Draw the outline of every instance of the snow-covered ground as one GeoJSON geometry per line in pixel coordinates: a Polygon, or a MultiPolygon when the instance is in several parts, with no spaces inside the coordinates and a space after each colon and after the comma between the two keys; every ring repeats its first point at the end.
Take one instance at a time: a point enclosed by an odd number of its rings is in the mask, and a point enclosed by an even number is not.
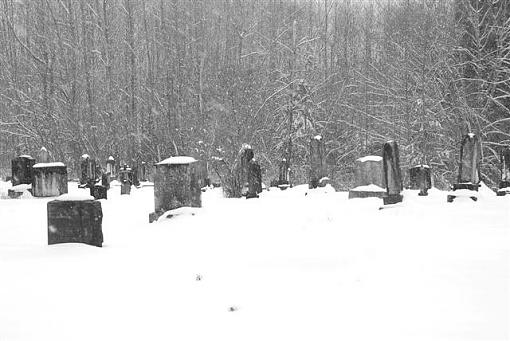
{"type": "MultiPolygon", "coordinates": [[[[429,197],[418,197],[416,191],[406,191],[403,205],[381,210],[382,200],[374,198],[347,200],[347,193],[323,189],[310,191],[303,185],[292,189],[264,192],[259,199],[223,199],[218,189],[203,193],[203,209],[149,225],[148,216],[153,210],[153,187],[133,189],[130,196],[120,196],[120,187],[112,187],[103,203],[103,249],[79,244],[47,245],[46,199],[0,199],[0,340],[258,340],[508,340],[510,308],[510,197],[497,197],[487,190],[482,190],[477,203],[463,197],[448,205],[445,193],[431,189],[429,197]]],[[[5,197],[8,185],[0,183],[0,197],[5,197]]],[[[70,193],[87,192],[70,183],[70,193]]]]}

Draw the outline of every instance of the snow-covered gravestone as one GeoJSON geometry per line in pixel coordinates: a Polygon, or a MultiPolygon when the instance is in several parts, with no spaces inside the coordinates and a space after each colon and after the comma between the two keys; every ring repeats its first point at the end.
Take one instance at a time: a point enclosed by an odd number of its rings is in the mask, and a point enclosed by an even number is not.
{"type": "Polygon", "coordinates": [[[52,163],[38,163],[33,166],[33,170],[32,193],[34,197],[46,197],[59,196],[68,192],[67,172],[67,168],[62,162],[56,162],[52,163]]]}
{"type": "Polygon", "coordinates": [[[37,157],[37,162],[40,163],[49,163],[50,161],[50,155],[46,148],[44,147],[42,147],[39,151],[37,157]]]}
{"type": "Polygon", "coordinates": [[[428,189],[432,188],[431,173],[430,167],[427,165],[418,165],[409,169],[410,179],[410,189],[416,190],[420,190],[418,196],[428,196],[428,189]]]}
{"type": "Polygon", "coordinates": [[[89,187],[93,186],[96,181],[96,161],[87,154],[83,154],[81,158],[81,170],[80,183],[81,187],[89,187]]]}
{"type": "Polygon", "coordinates": [[[382,198],[385,192],[385,186],[383,178],[383,158],[380,156],[367,156],[357,159],[355,165],[355,169],[356,187],[349,190],[349,199],[356,198],[367,198],[371,197],[382,198]]]}
{"type": "Polygon", "coordinates": [[[326,175],[325,168],[324,142],[323,141],[322,136],[318,135],[310,139],[309,154],[310,169],[309,178],[308,184],[310,189],[316,188],[319,186],[326,185],[323,183],[323,179],[326,175]]]}
{"type": "Polygon", "coordinates": [[[248,169],[248,190],[246,196],[247,199],[254,198],[259,198],[258,194],[262,192],[262,181],[261,170],[260,166],[257,161],[253,159],[249,162],[248,169]]]}
{"type": "Polygon", "coordinates": [[[400,203],[403,199],[401,192],[403,188],[400,165],[399,162],[399,152],[397,143],[394,141],[387,141],[383,147],[383,161],[384,179],[386,186],[386,192],[383,198],[384,205],[400,203]]]}
{"type": "Polygon", "coordinates": [[[506,147],[501,153],[501,179],[499,184],[499,188],[497,192],[497,196],[503,196],[510,193],[510,147],[506,147]]]}
{"type": "Polygon", "coordinates": [[[152,222],[158,219],[161,215],[167,211],[176,209],[182,207],[201,207],[201,190],[198,179],[197,160],[192,157],[184,156],[175,156],[164,160],[156,164],[156,170],[154,182],[154,191],[155,211],[149,215],[149,221],[152,222]]]}
{"type": "Polygon", "coordinates": [[[452,202],[457,196],[467,196],[476,202],[477,198],[477,192],[480,185],[479,167],[481,160],[481,146],[478,137],[474,134],[471,133],[464,136],[461,145],[460,156],[460,160],[457,181],[453,186],[453,193],[447,196],[447,201],[452,202]]]}
{"type": "Polygon", "coordinates": [[[279,168],[279,175],[278,184],[277,184],[280,189],[283,190],[287,189],[290,185],[290,165],[287,159],[283,158],[280,163],[279,168]]]}
{"type": "Polygon", "coordinates": [[[103,242],[102,225],[102,210],[100,202],[87,195],[74,196],[68,194],[64,194],[55,200],[48,202],[47,206],[48,224],[48,245],[63,243],[81,243],[101,247],[103,242]]]}
{"type": "Polygon", "coordinates": [[[107,159],[106,164],[106,173],[109,174],[110,179],[116,179],[117,175],[116,166],[116,162],[112,155],[107,159]]]}
{"type": "Polygon", "coordinates": [[[33,168],[32,168],[35,163],[35,159],[28,155],[22,155],[11,160],[11,164],[12,176],[11,180],[13,187],[21,184],[31,184],[33,177],[33,168]]]}
{"type": "Polygon", "coordinates": [[[125,194],[129,195],[131,190],[131,186],[133,183],[133,173],[132,169],[127,167],[127,165],[124,165],[119,172],[119,180],[121,184],[121,195],[125,195],[125,194]]]}

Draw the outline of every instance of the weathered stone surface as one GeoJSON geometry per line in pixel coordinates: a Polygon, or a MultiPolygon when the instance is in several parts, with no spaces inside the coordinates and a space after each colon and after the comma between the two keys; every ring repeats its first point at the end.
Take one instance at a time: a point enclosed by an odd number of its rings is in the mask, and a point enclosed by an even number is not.
{"type": "Polygon", "coordinates": [[[82,157],[81,164],[81,168],[80,185],[87,187],[90,187],[94,185],[96,181],[96,161],[88,155],[85,153],[82,157]]]}
{"type": "Polygon", "coordinates": [[[369,198],[371,197],[382,198],[386,188],[384,179],[383,162],[383,158],[380,156],[376,156],[370,155],[357,159],[355,163],[355,181],[356,187],[349,190],[349,199],[358,198],[369,198]]]}
{"type": "Polygon", "coordinates": [[[153,220],[164,212],[181,207],[201,207],[201,189],[199,183],[198,176],[197,162],[194,158],[177,157],[164,160],[156,165],[156,170],[154,186],[155,213],[149,219],[153,220]]]}
{"type": "Polygon", "coordinates": [[[256,160],[250,160],[248,167],[248,191],[246,195],[246,199],[253,198],[258,198],[258,194],[262,192],[262,181],[261,170],[260,166],[256,160]]]}
{"type": "Polygon", "coordinates": [[[37,157],[37,162],[40,163],[47,163],[51,162],[50,159],[50,155],[48,151],[45,147],[42,147],[39,151],[37,157]]]}
{"type": "Polygon", "coordinates": [[[92,200],[72,201],[73,200],[66,201],[54,200],[47,203],[48,221],[48,244],[69,243],[81,243],[101,247],[103,242],[102,225],[102,210],[100,202],[92,200]]]}
{"type": "Polygon", "coordinates": [[[33,179],[33,168],[32,168],[35,163],[35,159],[28,155],[23,155],[12,159],[11,163],[12,169],[12,185],[14,186],[22,184],[31,184],[33,179]]]}
{"type": "Polygon", "coordinates": [[[249,184],[248,180],[249,172],[249,164],[251,160],[252,160],[254,156],[254,152],[250,145],[244,143],[239,153],[239,160],[240,160],[239,164],[236,168],[241,186],[241,195],[247,195],[248,191],[249,184]]]}
{"type": "Polygon", "coordinates": [[[126,166],[128,165],[124,165],[119,172],[119,181],[121,184],[121,195],[125,195],[123,194],[129,195],[131,190],[131,187],[133,183],[133,173],[131,169],[126,166]]]}
{"type": "MultiPolygon", "coordinates": [[[[455,191],[460,190],[465,190],[477,192],[480,185],[480,173],[479,168],[481,160],[481,145],[477,136],[471,133],[464,136],[461,144],[459,168],[458,173],[457,182],[453,186],[453,193],[447,196],[447,202],[453,202],[456,197],[455,191]]],[[[474,193],[471,198],[475,201],[478,199],[474,193]]]]}
{"type": "Polygon", "coordinates": [[[107,187],[102,185],[96,184],[94,186],[90,187],[90,195],[94,197],[94,199],[98,200],[99,199],[107,199],[107,187]]]}
{"type": "Polygon", "coordinates": [[[499,190],[497,191],[497,195],[499,196],[503,196],[509,194],[510,194],[510,148],[506,147],[501,153],[501,179],[499,183],[499,190]]]}
{"type": "Polygon", "coordinates": [[[397,143],[394,141],[389,141],[384,144],[383,149],[383,160],[384,178],[386,185],[386,194],[383,198],[384,204],[392,204],[396,203],[401,202],[403,198],[401,194],[400,194],[403,188],[400,165],[399,162],[399,152],[397,143]]]}
{"type": "Polygon", "coordinates": [[[106,164],[106,173],[109,174],[110,180],[112,180],[116,179],[118,174],[116,164],[116,162],[112,155],[107,159],[106,164]]]}
{"type": "Polygon", "coordinates": [[[326,176],[326,165],[325,161],[324,144],[322,137],[319,135],[310,139],[310,144],[309,148],[310,150],[309,155],[310,169],[309,176],[309,180],[308,184],[310,189],[318,187],[321,179],[326,176]]]}
{"type": "Polygon", "coordinates": [[[420,190],[419,195],[424,196],[428,195],[428,189],[432,188],[431,171],[429,166],[422,165],[418,165],[409,169],[410,179],[410,189],[416,190],[420,190]]]}
{"type": "Polygon", "coordinates": [[[60,163],[39,163],[33,166],[33,172],[32,193],[34,197],[47,197],[58,196],[62,194],[68,193],[67,171],[67,167],[60,163]]]}
{"type": "Polygon", "coordinates": [[[286,158],[284,158],[280,161],[279,170],[279,176],[277,184],[278,187],[283,190],[289,187],[290,185],[290,164],[286,158]]]}

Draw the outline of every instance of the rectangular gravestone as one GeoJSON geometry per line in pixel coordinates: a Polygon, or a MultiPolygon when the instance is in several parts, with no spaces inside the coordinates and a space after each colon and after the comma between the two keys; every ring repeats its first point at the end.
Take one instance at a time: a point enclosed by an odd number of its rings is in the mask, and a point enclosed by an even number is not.
{"type": "Polygon", "coordinates": [[[124,165],[119,172],[119,181],[121,184],[121,195],[129,195],[131,191],[131,187],[133,183],[133,173],[131,169],[126,166],[128,165],[124,165]]]}
{"type": "Polygon", "coordinates": [[[387,141],[383,147],[383,162],[384,178],[386,185],[386,192],[383,198],[384,205],[400,203],[403,199],[401,192],[403,188],[400,165],[399,162],[399,152],[397,143],[394,141],[387,141]]]}
{"type": "Polygon", "coordinates": [[[99,184],[95,184],[94,186],[90,187],[90,195],[96,199],[96,200],[103,199],[107,199],[107,187],[99,184]]]}
{"type": "Polygon", "coordinates": [[[67,168],[62,162],[56,162],[52,163],[38,163],[33,166],[33,172],[32,193],[34,197],[46,197],[59,196],[68,192],[67,172],[67,168]]]}
{"type": "Polygon", "coordinates": [[[64,195],[56,200],[51,201],[47,203],[48,221],[48,245],[63,243],[81,243],[101,247],[103,242],[102,225],[102,212],[101,203],[90,197],[84,199],[80,198],[74,198],[67,195],[64,195]]]}
{"type": "Polygon", "coordinates": [[[278,180],[277,185],[281,190],[284,190],[290,187],[290,164],[285,157],[280,161],[279,170],[279,176],[278,180]]]}
{"type": "Polygon", "coordinates": [[[324,147],[324,143],[322,137],[319,135],[315,136],[310,139],[309,154],[309,161],[310,167],[308,183],[310,189],[316,188],[323,185],[320,181],[325,178],[326,174],[326,169],[324,147]]]}
{"type": "Polygon", "coordinates": [[[498,196],[502,196],[510,194],[510,147],[506,147],[501,153],[501,179],[499,183],[497,194],[498,196]]]}
{"type": "Polygon", "coordinates": [[[112,155],[107,159],[106,164],[106,172],[109,176],[111,181],[117,178],[117,173],[116,162],[112,155]]]}
{"type": "Polygon", "coordinates": [[[481,146],[478,137],[474,134],[471,133],[464,136],[461,144],[459,168],[458,173],[457,181],[453,186],[453,192],[447,196],[447,202],[452,202],[458,196],[458,193],[467,194],[472,200],[477,201],[477,192],[480,185],[480,177],[479,168],[481,160],[481,146]],[[466,190],[463,192],[454,193],[459,190],[466,190]]]}
{"type": "Polygon", "coordinates": [[[185,156],[171,157],[160,162],[156,166],[156,170],[154,186],[154,190],[155,212],[149,215],[149,221],[152,222],[158,219],[164,212],[182,207],[201,207],[201,190],[198,179],[197,160],[191,157],[185,156]]]}
{"type": "Polygon", "coordinates": [[[96,166],[96,161],[87,154],[82,155],[81,165],[80,187],[84,188],[85,187],[89,187],[93,186],[96,182],[96,171],[97,173],[96,166]]]}
{"type": "Polygon", "coordinates": [[[260,193],[262,192],[262,181],[261,170],[260,166],[257,161],[252,159],[249,163],[248,170],[248,191],[246,195],[246,199],[254,198],[258,198],[260,193]]]}
{"type": "Polygon", "coordinates": [[[241,188],[241,193],[243,196],[247,195],[248,191],[249,184],[248,180],[249,172],[249,164],[251,160],[252,160],[254,156],[254,152],[251,146],[247,144],[243,144],[241,149],[239,153],[239,164],[236,168],[236,170],[241,188]]]}
{"type": "Polygon", "coordinates": [[[426,165],[418,165],[409,169],[410,181],[410,189],[416,190],[420,190],[419,196],[428,196],[428,189],[432,188],[431,173],[430,167],[426,165]]]}
{"type": "Polygon", "coordinates": [[[33,176],[33,168],[32,168],[35,163],[35,159],[28,155],[22,155],[11,160],[12,176],[12,185],[15,186],[22,184],[32,184],[33,176]]]}
{"type": "Polygon", "coordinates": [[[358,198],[369,198],[373,197],[378,198],[383,198],[385,191],[386,193],[383,172],[383,158],[380,156],[369,155],[361,158],[358,158],[355,163],[355,171],[356,187],[349,190],[349,199],[358,198]]]}

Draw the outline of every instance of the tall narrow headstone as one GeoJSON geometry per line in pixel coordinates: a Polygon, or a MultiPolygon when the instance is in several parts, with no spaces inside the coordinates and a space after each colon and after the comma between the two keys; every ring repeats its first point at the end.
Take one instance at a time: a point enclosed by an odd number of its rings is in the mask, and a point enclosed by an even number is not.
{"type": "Polygon", "coordinates": [[[432,188],[431,173],[430,167],[427,165],[418,165],[409,169],[410,181],[410,189],[416,190],[420,190],[419,196],[428,196],[428,189],[432,188]]]}
{"type": "Polygon", "coordinates": [[[88,196],[81,198],[64,195],[55,200],[48,202],[47,206],[48,236],[48,244],[69,243],[82,243],[91,245],[101,247],[103,242],[102,225],[102,212],[101,203],[88,196]]]}
{"type": "Polygon", "coordinates": [[[503,196],[510,193],[510,147],[506,147],[501,153],[501,179],[499,183],[499,188],[497,192],[497,196],[503,196]]]}
{"type": "Polygon", "coordinates": [[[67,172],[67,168],[62,162],[56,162],[52,163],[38,163],[33,166],[33,172],[32,193],[34,197],[46,197],[59,196],[68,192],[67,172]]]}
{"type": "Polygon", "coordinates": [[[147,163],[144,161],[142,161],[139,168],[139,180],[144,182],[148,180],[148,178],[147,163]]]}
{"type": "Polygon", "coordinates": [[[237,168],[237,170],[241,186],[241,191],[242,195],[246,195],[248,193],[248,189],[249,183],[248,184],[249,165],[250,161],[254,158],[254,154],[253,150],[251,146],[247,144],[243,144],[241,149],[239,153],[239,165],[237,168]]]}
{"type": "Polygon", "coordinates": [[[252,159],[249,163],[248,168],[248,191],[246,195],[246,199],[255,198],[259,198],[258,194],[262,192],[262,181],[261,170],[260,166],[257,161],[252,159]]]}
{"type": "Polygon", "coordinates": [[[318,135],[310,139],[309,154],[310,171],[308,184],[310,189],[317,188],[320,184],[321,180],[325,177],[326,173],[325,168],[324,142],[323,141],[322,136],[318,135]]]}
{"type": "Polygon", "coordinates": [[[447,201],[452,202],[459,195],[456,195],[455,191],[460,190],[466,190],[472,193],[468,195],[476,202],[477,198],[476,193],[480,185],[480,177],[479,168],[481,160],[481,146],[478,137],[474,134],[471,133],[464,136],[461,144],[459,168],[458,173],[457,182],[453,186],[453,193],[447,196],[447,201]]]}
{"type": "Polygon", "coordinates": [[[133,183],[133,173],[131,169],[131,168],[126,167],[128,166],[124,164],[122,168],[120,169],[119,174],[119,180],[121,184],[121,195],[129,195],[131,190],[131,186],[133,183]]]}
{"type": "Polygon", "coordinates": [[[283,158],[280,163],[279,168],[279,172],[278,187],[283,190],[287,189],[290,185],[290,165],[287,159],[283,158]]]}
{"type": "Polygon", "coordinates": [[[158,219],[164,212],[182,207],[201,207],[201,189],[199,185],[198,177],[197,160],[191,157],[185,156],[171,157],[160,162],[156,166],[156,171],[154,185],[155,212],[149,215],[149,221],[152,222],[158,219]]]}
{"type": "Polygon", "coordinates": [[[83,154],[81,158],[81,170],[80,183],[81,187],[90,187],[94,185],[96,181],[96,161],[87,154],[83,154]]]}
{"type": "Polygon", "coordinates": [[[106,164],[106,173],[108,173],[110,177],[111,181],[112,180],[117,178],[117,176],[116,162],[112,155],[107,159],[106,164]]]}
{"type": "Polygon", "coordinates": [[[33,168],[32,168],[35,163],[35,159],[28,155],[21,155],[21,156],[14,158],[11,163],[12,169],[12,177],[11,179],[13,187],[22,184],[31,184],[33,179],[33,168]]]}
{"type": "Polygon", "coordinates": [[[399,152],[397,143],[394,141],[389,141],[384,144],[383,149],[383,160],[384,178],[386,185],[386,193],[383,197],[383,201],[385,205],[390,204],[394,204],[402,201],[403,199],[401,192],[403,188],[400,165],[399,162],[399,152]]]}
{"type": "Polygon", "coordinates": [[[371,197],[382,198],[386,191],[386,186],[384,181],[383,158],[380,156],[369,155],[364,157],[358,158],[355,163],[355,187],[349,190],[349,199],[358,198],[369,198],[371,197]]]}

